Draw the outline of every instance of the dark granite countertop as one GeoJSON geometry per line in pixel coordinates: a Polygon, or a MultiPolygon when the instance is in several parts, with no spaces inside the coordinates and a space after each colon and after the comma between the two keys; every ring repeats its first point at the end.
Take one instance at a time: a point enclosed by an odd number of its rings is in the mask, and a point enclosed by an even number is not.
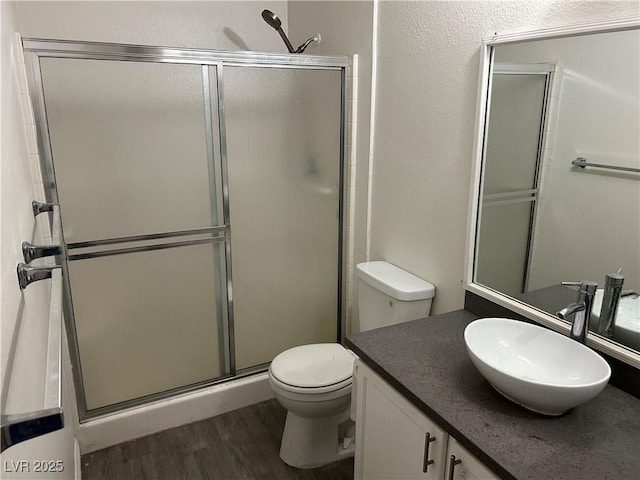
{"type": "Polygon", "coordinates": [[[489,468],[502,478],[515,479],[585,479],[639,480],[640,476],[640,400],[610,385],[595,398],[559,417],[549,417],[531,412],[509,401],[496,392],[475,368],[467,354],[463,338],[464,327],[479,317],[464,310],[454,312],[352,335],[346,339],[346,344],[370,367],[379,374],[419,409],[442,427],[489,468]]]}
{"type": "Polygon", "coordinates": [[[517,295],[516,298],[542,310],[549,313],[554,314],[565,307],[576,301],[577,297],[576,289],[558,284],[550,286],[517,295]]]}

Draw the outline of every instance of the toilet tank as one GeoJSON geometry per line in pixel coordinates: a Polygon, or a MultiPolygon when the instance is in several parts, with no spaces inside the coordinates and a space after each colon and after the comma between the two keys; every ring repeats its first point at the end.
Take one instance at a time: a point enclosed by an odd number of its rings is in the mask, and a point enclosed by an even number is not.
{"type": "Polygon", "coordinates": [[[426,317],[430,314],[431,305],[435,292],[435,287],[431,284],[408,272],[396,266],[384,261],[375,261],[357,264],[359,317],[360,321],[360,331],[368,330],[426,317]]]}

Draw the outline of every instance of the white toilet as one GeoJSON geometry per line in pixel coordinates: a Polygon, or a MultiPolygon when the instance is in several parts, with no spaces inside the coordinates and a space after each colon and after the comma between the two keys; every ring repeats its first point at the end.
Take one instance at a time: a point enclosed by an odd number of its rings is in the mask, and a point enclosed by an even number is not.
{"type": "MultiPolygon", "coordinates": [[[[354,445],[345,434],[350,425],[350,411],[353,365],[356,355],[338,343],[326,343],[294,347],[276,356],[269,367],[269,381],[279,403],[288,410],[280,452],[280,457],[289,465],[300,468],[314,468],[353,455],[354,445]],[[339,441],[346,436],[348,441],[339,441]]],[[[429,316],[435,286],[389,263],[380,261],[357,264],[360,330],[364,331],[429,316]]]]}

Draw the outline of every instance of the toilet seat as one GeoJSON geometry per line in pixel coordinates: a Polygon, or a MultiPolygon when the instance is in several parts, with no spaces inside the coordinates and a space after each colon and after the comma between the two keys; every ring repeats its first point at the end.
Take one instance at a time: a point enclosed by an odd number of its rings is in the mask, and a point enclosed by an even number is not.
{"type": "Polygon", "coordinates": [[[292,348],[276,356],[269,367],[269,374],[277,385],[282,389],[290,392],[302,394],[317,394],[335,392],[351,385],[355,355],[341,345],[335,343],[305,345],[292,348]]]}
{"type": "Polygon", "coordinates": [[[351,382],[335,390],[323,390],[312,388],[306,388],[294,387],[280,382],[270,374],[269,381],[272,389],[281,397],[303,403],[322,403],[331,401],[350,396],[352,388],[351,382]]]}

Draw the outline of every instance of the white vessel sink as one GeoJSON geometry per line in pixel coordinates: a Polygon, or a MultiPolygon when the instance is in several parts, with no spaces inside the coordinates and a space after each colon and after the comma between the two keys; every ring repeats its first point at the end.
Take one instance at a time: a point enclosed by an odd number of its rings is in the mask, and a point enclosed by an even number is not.
{"type": "MultiPolygon", "coordinates": [[[[613,336],[612,340],[636,350],[640,350],[640,297],[634,296],[627,296],[620,298],[615,320],[613,336]]],[[[597,331],[603,296],[603,289],[597,289],[593,303],[590,325],[592,331],[597,331]]]]}
{"type": "Polygon", "coordinates": [[[530,410],[547,415],[558,415],[591,399],[603,390],[609,379],[611,371],[605,360],[592,350],[576,341],[550,330],[523,322],[504,318],[487,318],[474,321],[465,328],[464,337],[467,350],[475,366],[496,390],[504,396],[530,410]]]}

